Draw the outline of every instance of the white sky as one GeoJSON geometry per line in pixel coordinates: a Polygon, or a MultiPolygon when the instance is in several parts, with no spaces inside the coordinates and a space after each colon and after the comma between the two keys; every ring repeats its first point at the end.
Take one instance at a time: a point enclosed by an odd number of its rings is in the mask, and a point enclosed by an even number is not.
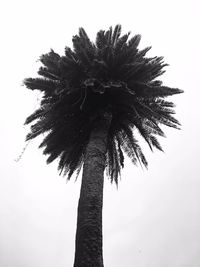
{"type": "Polygon", "coordinates": [[[94,1],[46,1],[2,1],[0,18],[1,36],[0,62],[1,66],[0,143],[1,152],[0,209],[0,267],[69,267],[73,265],[77,205],[81,178],[75,184],[73,180],[66,184],[64,179],[57,174],[56,164],[46,165],[42,151],[37,149],[39,139],[29,145],[21,161],[15,162],[24,146],[24,139],[28,129],[23,127],[24,120],[37,106],[37,95],[21,86],[22,80],[27,77],[34,77],[39,66],[36,61],[42,53],[47,53],[51,48],[63,55],[65,45],[71,46],[71,39],[82,25],[93,40],[97,31],[121,23],[123,33],[131,31],[133,35],[138,33],[142,34],[141,49],[152,44],[152,49],[148,55],[164,56],[166,62],[170,64],[163,79],[166,85],[183,89],[186,93],[172,97],[177,105],[176,116],[182,124],[182,131],[166,129],[167,138],[160,141],[166,153],[156,152],[152,154],[144,143],[144,150],[149,162],[149,171],[136,167],[127,161],[118,190],[106,180],[103,215],[104,221],[104,262],[106,267],[200,267],[200,173],[199,152],[200,148],[199,104],[200,91],[199,56],[200,41],[199,30],[199,0],[181,1],[176,0],[170,1],[126,1],[94,1]]]}

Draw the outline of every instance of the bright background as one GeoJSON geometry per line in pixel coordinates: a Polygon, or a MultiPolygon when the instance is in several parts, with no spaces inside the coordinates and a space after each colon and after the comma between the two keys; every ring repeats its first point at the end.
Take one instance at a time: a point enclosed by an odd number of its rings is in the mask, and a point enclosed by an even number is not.
{"type": "Polygon", "coordinates": [[[152,48],[148,55],[164,56],[166,62],[170,64],[162,78],[166,85],[183,89],[186,93],[172,97],[177,106],[176,116],[182,124],[182,130],[166,129],[167,139],[160,140],[165,153],[157,151],[152,154],[143,142],[144,150],[149,162],[148,171],[135,167],[127,159],[118,190],[105,179],[104,216],[104,257],[105,267],[200,267],[200,170],[199,153],[200,149],[199,102],[200,93],[199,54],[200,45],[199,26],[199,0],[135,1],[94,0],[74,1],[49,1],[8,0],[1,2],[0,15],[1,38],[0,61],[1,66],[0,135],[1,162],[0,199],[0,267],[71,267],[73,263],[77,205],[81,178],[75,184],[73,179],[66,184],[65,178],[59,176],[56,169],[56,163],[47,166],[42,151],[37,149],[41,138],[29,144],[21,160],[17,163],[15,159],[19,156],[25,144],[24,139],[29,128],[23,127],[24,120],[37,106],[37,93],[28,90],[21,85],[24,78],[36,76],[39,65],[37,61],[40,55],[47,52],[52,48],[58,53],[63,54],[65,45],[71,46],[71,39],[78,31],[79,26],[83,26],[93,41],[98,30],[121,24],[123,33],[132,32],[131,36],[138,33],[142,34],[141,49],[152,44],[152,48]]]}

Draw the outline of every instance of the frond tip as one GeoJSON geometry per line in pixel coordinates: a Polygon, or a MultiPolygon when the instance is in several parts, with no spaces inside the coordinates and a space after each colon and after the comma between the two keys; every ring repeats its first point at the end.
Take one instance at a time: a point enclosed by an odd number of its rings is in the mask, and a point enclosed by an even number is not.
{"type": "Polygon", "coordinates": [[[112,119],[108,134],[108,139],[106,157],[106,166],[108,175],[112,181],[118,182],[121,170],[124,166],[124,154],[128,156],[134,164],[139,164],[147,168],[148,163],[135,136],[135,129],[140,134],[151,149],[155,148],[162,151],[162,148],[156,136],[166,136],[160,126],[165,125],[179,130],[180,123],[174,117],[174,106],[173,102],[166,101],[166,97],[184,92],[179,89],[166,86],[157,78],[165,72],[164,68],[169,64],[164,63],[163,57],[147,57],[146,55],[151,48],[150,46],[139,51],[138,47],[142,36],[137,34],[130,38],[130,32],[121,36],[121,25],[117,24],[114,28],[110,27],[107,31],[101,30],[97,33],[95,43],[90,40],[85,30],[81,26],[77,35],[72,38],[73,49],[66,46],[64,57],[52,51],[40,57],[41,66],[38,71],[40,77],[34,78],[26,78],[23,83],[28,89],[41,91],[43,95],[39,108],[26,118],[25,124],[32,124],[31,130],[26,139],[30,140],[45,133],[45,137],[40,145],[44,154],[48,155],[47,164],[59,158],[58,169],[60,173],[67,174],[69,179],[75,172],[79,173],[84,160],[85,151],[94,125],[94,121],[98,119],[99,115],[108,111],[112,113],[112,119]]]}

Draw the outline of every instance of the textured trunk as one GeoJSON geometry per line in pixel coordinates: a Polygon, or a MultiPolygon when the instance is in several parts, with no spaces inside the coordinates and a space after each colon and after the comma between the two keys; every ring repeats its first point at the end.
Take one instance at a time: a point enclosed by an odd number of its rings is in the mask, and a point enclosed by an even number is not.
{"type": "Polygon", "coordinates": [[[83,169],[82,183],[78,207],[78,215],[77,224],[76,241],[75,256],[74,267],[103,267],[102,238],[102,215],[103,193],[104,174],[106,155],[106,150],[108,129],[110,124],[111,118],[110,114],[106,114],[98,123],[91,133],[90,139],[87,147],[83,169]]]}

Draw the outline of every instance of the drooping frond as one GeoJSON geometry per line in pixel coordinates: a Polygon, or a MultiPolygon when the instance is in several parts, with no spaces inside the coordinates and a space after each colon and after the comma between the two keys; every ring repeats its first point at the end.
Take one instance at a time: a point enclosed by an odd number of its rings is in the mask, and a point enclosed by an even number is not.
{"type": "Polygon", "coordinates": [[[47,164],[59,158],[58,167],[59,172],[70,178],[74,172],[78,174],[84,161],[84,156],[91,132],[99,116],[108,110],[113,115],[108,134],[106,161],[107,173],[111,180],[117,183],[121,170],[124,166],[124,152],[134,164],[139,163],[147,168],[147,161],[136,138],[136,129],[153,151],[154,147],[162,151],[162,148],[156,136],[166,136],[160,126],[165,125],[179,130],[180,123],[173,117],[174,113],[174,102],[166,101],[166,97],[184,92],[179,89],[166,86],[157,78],[165,72],[164,68],[167,66],[162,57],[147,57],[146,55],[151,48],[150,46],[140,50],[139,45],[142,36],[138,34],[130,38],[130,32],[121,36],[121,25],[116,25],[115,29],[111,27],[107,31],[101,30],[97,33],[95,42],[91,41],[84,29],[80,28],[78,34],[73,37],[73,49],[66,46],[64,55],[60,56],[52,50],[48,54],[43,54],[40,58],[42,65],[37,72],[41,77],[24,79],[24,83],[28,89],[41,91],[43,95],[39,108],[26,118],[25,124],[32,124],[30,132],[27,136],[28,141],[42,134],[46,133],[40,145],[44,154],[48,155],[47,164]]]}
{"type": "Polygon", "coordinates": [[[118,178],[120,175],[121,165],[120,167],[121,162],[123,164],[121,160],[118,148],[116,142],[116,140],[110,136],[108,138],[108,151],[107,155],[108,159],[108,174],[111,179],[111,182],[115,181],[116,183],[117,185],[118,183],[118,178]]]}

